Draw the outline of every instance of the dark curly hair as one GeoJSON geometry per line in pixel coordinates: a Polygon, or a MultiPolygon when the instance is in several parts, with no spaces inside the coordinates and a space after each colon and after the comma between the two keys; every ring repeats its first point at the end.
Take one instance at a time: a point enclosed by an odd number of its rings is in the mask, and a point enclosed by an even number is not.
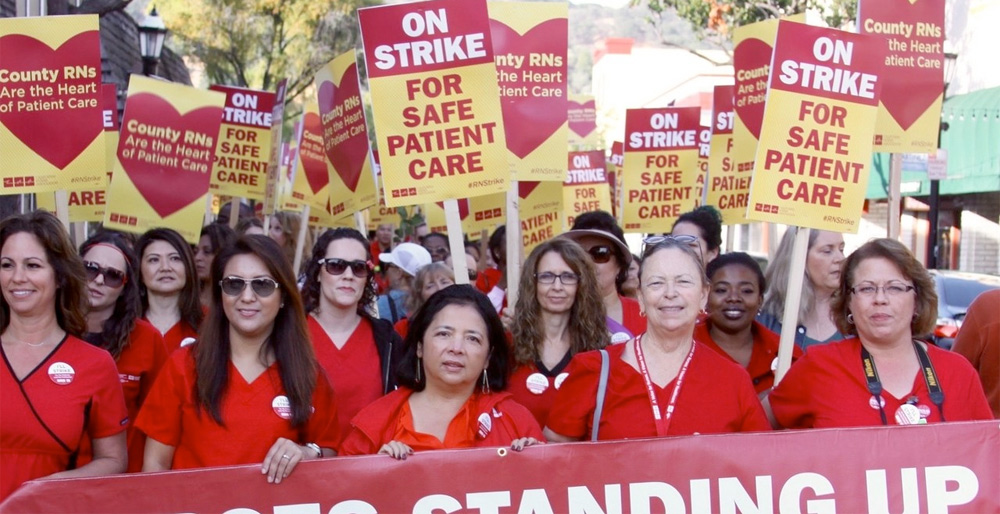
{"type": "MultiPolygon", "coordinates": [[[[360,243],[365,250],[366,259],[370,264],[372,260],[369,241],[356,229],[344,227],[338,227],[324,232],[313,247],[312,255],[306,264],[305,273],[305,282],[302,288],[302,295],[306,313],[315,312],[319,307],[322,293],[319,278],[321,267],[318,261],[325,258],[329,246],[333,241],[341,239],[351,239],[360,243]]],[[[368,317],[374,316],[372,310],[377,294],[374,272],[369,272],[365,281],[365,285],[357,307],[358,314],[368,317]]]]}
{"type": "Polygon", "coordinates": [[[765,294],[767,287],[767,283],[764,274],[759,265],[749,254],[742,252],[732,252],[720,255],[706,265],[706,274],[710,281],[716,272],[726,266],[733,265],[740,265],[752,271],[757,276],[758,289],[761,295],[765,294]]]}
{"type": "Polygon", "coordinates": [[[714,206],[708,205],[703,205],[683,214],[674,223],[672,229],[676,227],[678,223],[685,222],[696,225],[699,229],[702,238],[706,243],[706,249],[709,253],[720,248],[722,243],[721,233],[722,231],[722,218],[721,214],[714,206]]]}
{"type": "Polygon", "coordinates": [[[126,265],[125,270],[126,280],[117,299],[111,316],[103,322],[100,340],[101,346],[117,359],[128,345],[130,336],[142,311],[142,303],[137,269],[138,259],[128,242],[120,233],[102,230],[96,233],[82,244],[79,251],[81,257],[85,256],[90,249],[98,245],[108,245],[112,246],[122,253],[126,265]]]}

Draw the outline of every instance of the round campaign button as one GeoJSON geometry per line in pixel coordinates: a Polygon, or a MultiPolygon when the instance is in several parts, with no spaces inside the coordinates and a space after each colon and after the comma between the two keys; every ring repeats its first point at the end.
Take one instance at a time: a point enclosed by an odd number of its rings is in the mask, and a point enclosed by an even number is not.
{"type": "Polygon", "coordinates": [[[772,372],[777,370],[778,369],[778,365],[779,361],[777,356],[772,361],[770,367],[770,368],[772,372]]]}
{"type": "Polygon", "coordinates": [[[885,400],[879,397],[872,395],[869,400],[869,404],[872,409],[879,410],[880,406],[879,402],[881,402],[881,407],[885,407],[885,400]]]}
{"type": "Polygon", "coordinates": [[[180,343],[180,347],[182,348],[193,344],[196,342],[196,338],[192,337],[185,337],[180,343]]]}
{"type": "Polygon", "coordinates": [[[922,404],[918,404],[917,407],[920,414],[921,418],[926,418],[930,415],[931,411],[930,407],[926,405],[922,404]]]}
{"type": "Polygon", "coordinates": [[[279,417],[286,420],[290,420],[292,416],[289,399],[283,395],[277,395],[272,401],[272,408],[275,414],[279,417]]]}
{"type": "Polygon", "coordinates": [[[554,381],[554,385],[557,390],[561,387],[562,384],[568,376],[568,372],[564,372],[559,374],[558,374],[554,381]]]}
{"type": "Polygon", "coordinates": [[[477,435],[479,439],[485,439],[490,432],[492,428],[492,419],[488,413],[481,413],[478,419],[477,435]]]}
{"type": "Polygon", "coordinates": [[[895,413],[895,418],[898,425],[909,425],[921,423],[921,418],[919,410],[917,407],[908,403],[900,406],[895,413]]]}
{"type": "Polygon", "coordinates": [[[59,385],[67,385],[73,382],[75,375],[75,371],[73,367],[67,363],[63,362],[56,362],[49,366],[47,373],[50,379],[55,383],[59,385]]]}
{"type": "Polygon", "coordinates": [[[532,393],[538,395],[542,394],[549,386],[549,382],[547,377],[540,373],[536,372],[529,375],[526,380],[526,388],[532,393]]]}

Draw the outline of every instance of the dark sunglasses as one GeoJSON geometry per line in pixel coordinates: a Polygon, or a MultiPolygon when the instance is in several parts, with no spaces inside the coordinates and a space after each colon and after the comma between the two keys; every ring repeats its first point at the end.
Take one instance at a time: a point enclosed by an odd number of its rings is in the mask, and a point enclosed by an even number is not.
{"type": "Polygon", "coordinates": [[[587,252],[595,263],[601,264],[609,262],[614,257],[614,251],[612,247],[607,245],[599,245],[589,248],[587,252]]]}
{"type": "Polygon", "coordinates": [[[317,263],[324,267],[325,271],[329,274],[335,276],[343,274],[349,267],[354,275],[360,277],[366,277],[373,268],[373,265],[369,262],[358,260],[354,260],[350,261],[338,258],[331,258],[318,259],[317,263]]]}
{"type": "Polygon", "coordinates": [[[93,262],[85,261],[84,266],[89,281],[95,281],[98,276],[103,276],[104,285],[112,288],[116,288],[120,287],[127,282],[127,276],[125,272],[113,268],[103,267],[93,262]]]}
{"type": "Polygon", "coordinates": [[[230,296],[238,296],[242,294],[248,283],[253,291],[258,297],[267,297],[274,293],[279,286],[277,282],[270,278],[263,277],[251,279],[247,279],[232,276],[221,279],[219,283],[223,292],[230,296]]]}

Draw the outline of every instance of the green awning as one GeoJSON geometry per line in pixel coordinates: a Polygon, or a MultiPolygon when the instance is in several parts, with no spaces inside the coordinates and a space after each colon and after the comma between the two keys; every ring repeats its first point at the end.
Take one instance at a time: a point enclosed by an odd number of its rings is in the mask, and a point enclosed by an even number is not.
{"type": "MultiPolygon", "coordinates": [[[[945,101],[942,111],[942,121],[948,123],[949,129],[942,133],[942,147],[948,151],[947,180],[940,181],[940,193],[949,195],[981,192],[1000,191],[1000,87],[950,97],[945,101]]],[[[870,199],[883,199],[887,197],[889,170],[889,153],[874,153],[866,197],[870,199]]],[[[903,171],[901,188],[903,196],[928,196],[929,184],[925,173],[903,171]]]]}

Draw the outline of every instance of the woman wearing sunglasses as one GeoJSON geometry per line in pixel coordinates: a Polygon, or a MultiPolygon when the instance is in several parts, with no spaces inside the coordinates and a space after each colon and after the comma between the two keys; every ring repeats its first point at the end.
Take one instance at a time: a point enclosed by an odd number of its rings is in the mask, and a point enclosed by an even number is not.
{"type": "Polygon", "coordinates": [[[507,384],[509,351],[500,319],[490,301],[485,295],[468,285],[453,285],[434,293],[414,316],[401,361],[396,370],[401,387],[363,409],[352,421],[351,429],[339,449],[343,455],[385,454],[397,459],[405,459],[414,452],[429,450],[492,446],[510,446],[517,451],[543,440],[538,423],[527,409],[514,401],[509,393],[503,392],[507,384]]]}
{"type": "MultiPolygon", "coordinates": [[[[169,357],[161,334],[152,325],[140,318],[141,303],[136,268],[137,258],[123,236],[115,232],[103,231],[96,234],[82,244],[80,249],[88,279],[87,291],[90,307],[86,315],[87,329],[84,339],[90,343],[109,352],[116,362],[129,416],[129,423],[127,427],[128,472],[138,472],[142,470],[145,436],[134,428],[134,422],[158,372],[169,357]]],[[[90,440],[86,440],[79,462],[87,462],[90,457],[90,440]]]]}
{"type": "Polygon", "coordinates": [[[26,481],[43,478],[69,478],[106,475],[125,471],[127,463],[125,429],[128,416],[115,362],[107,352],[78,339],[86,330],[87,282],[83,264],[59,220],[47,211],[37,211],[30,214],[9,217],[0,222],[0,348],[3,362],[0,371],[0,502],[26,481]],[[76,464],[80,440],[85,435],[91,439],[93,459],[81,467],[76,464]]]}
{"type": "Polygon", "coordinates": [[[140,290],[143,318],[152,324],[163,336],[168,353],[195,341],[198,336],[198,330],[205,315],[200,299],[199,286],[194,258],[189,244],[174,230],[163,228],[148,230],[136,242],[136,253],[140,259],[140,290]]]}
{"type": "Polygon", "coordinates": [[[566,368],[574,355],[580,352],[605,348],[610,339],[605,320],[604,306],[597,288],[597,280],[587,254],[577,243],[564,238],[556,238],[537,245],[526,260],[521,277],[518,299],[512,326],[514,370],[511,376],[510,391],[517,402],[527,407],[543,427],[557,391],[567,377],[566,368]]]}
{"type": "Polygon", "coordinates": [[[699,257],[690,247],[670,238],[646,245],[640,269],[640,301],[648,320],[648,330],[629,342],[609,346],[605,352],[585,352],[574,357],[567,370],[568,376],[557,393],[554,405],[548,417],[545,435],[550,441],[599,440],[769,430],[770,426],[747,373],[742,367],[694,340],[693,335],[697,316],[706,304],[709,285],[699,257]],[[602,387],[602,361],[609,363],[602,387]]]}
{"type": "Polygon", "coordinates": [[[624,233],[610,214],[603,211],[595,211],[582,214],[575,219],[572,230],[561,235],[580,244],[589,255],[596,273],[598,288],[604,304],[607,316],[606,320],[612,343],[624,342],[645,331],[647,321],[641,316],[638,302],[623,295],[622,285],[627,278],[631,258],[631,254],[624,240],[624,233]]]}
{"type": "Polygon", "coordinates": [[[303,460],[332,456],[339,440],[333,391],[315,360],[309,340],[303,308],[290,265],[275,242],[265,236],[245,236],[220,252],[212,266],[212,304],[198,343],[174,353],[163,368],[135,423],[147,436],[143,471],[260,463],[269,483],[280,483],[303,460]]]}
{"type": "Polygon", "coordinates": [[[351,419],[364,407],[395,388],[395,377],[391,371],[395,363],[394,354],[400,350],[402,341],[389,322],[373,316],[371,310],[376,295],[369,243],[361,233],[351,228],[337,228],[326,231],[319,237],[307,266],[302,294],[308,317],[308,328],[317,358],[338,394],[339,428],[347,430],[351,419]]]}

